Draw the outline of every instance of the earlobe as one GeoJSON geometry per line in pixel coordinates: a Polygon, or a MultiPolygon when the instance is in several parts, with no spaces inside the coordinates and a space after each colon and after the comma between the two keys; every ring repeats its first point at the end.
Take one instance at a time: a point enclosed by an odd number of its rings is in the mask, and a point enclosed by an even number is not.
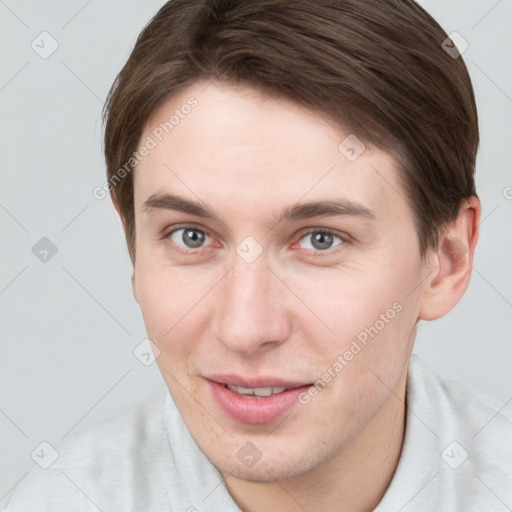
{"type": "Polygon", "coordinates": [[[426,287],[423,294],[419,314],[419,320],[432,320],[442,317],[452,309],[460,300],[467,288],[471,274],[473,258],[476,245],[478,239],[481,208],[478,198],[472,197],[462,207],[457,218],[445,229],[441,237],[433,259],[436,263],[431,277],[426,280],[426,287]]]}

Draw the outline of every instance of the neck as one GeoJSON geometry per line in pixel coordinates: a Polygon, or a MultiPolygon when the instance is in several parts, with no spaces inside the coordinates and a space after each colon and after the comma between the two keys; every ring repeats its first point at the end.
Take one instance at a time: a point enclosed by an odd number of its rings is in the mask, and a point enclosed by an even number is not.
{"type": "Polygon", "coordinates": [[[376,415],[353,440],[332,457],[307,473],[286,481],[265,483],[249,482],[225,475],[225,483],[233,498],[244,512],[262,512],[270,510],[278,510],[282,512],[304,512],[304,510],[318,510],[342,512],[368,512],[373,510],[381,500],[390,484],[400,457],[405,431],[405,400],[407,371],[405,371],[396,387],[376,415]]]}

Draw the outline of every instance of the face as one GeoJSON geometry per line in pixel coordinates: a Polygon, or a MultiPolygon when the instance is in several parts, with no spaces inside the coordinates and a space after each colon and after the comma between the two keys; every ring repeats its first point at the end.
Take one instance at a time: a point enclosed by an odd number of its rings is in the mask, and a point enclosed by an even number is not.
{"type": "Polygon", "coordinates": [[[141,308],[149,337],[160,351],[157,363],[187,427],[200,448],[221,471],[246,480],[266,481],[290,478],[315,469],[352,442],[380,413],[404,377],[422,298],[422,281],[427,271],[420,255],[412,215],[392,157],[368,145],[364,149],[353,135],[293,102],[265,98],[251,89],[196,83],[165,102],[149,119],[140,142],[152,146],[133,172],[136,231],[135,296],[141,308]]]}

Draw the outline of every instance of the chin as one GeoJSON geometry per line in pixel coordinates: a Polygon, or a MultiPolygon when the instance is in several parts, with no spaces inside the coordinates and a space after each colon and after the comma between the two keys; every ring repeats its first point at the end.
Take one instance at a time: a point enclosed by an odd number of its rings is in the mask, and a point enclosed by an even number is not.
{"type": "Polygon", "coordinates": [[[308,472],[305,470],[300,472],[291,467],[282,467],[277,469],[274,467],[269,467],[266,465],[262,465],[261,467],[245,468],[238,466],[231,468],[231,471],[221,471],[222,475],[233,477],[239,480],[256,483],[268,483],[284,481],[300,476],[302,474],[308,472]]]}
{"type": "Polygon", "coordinates": [[[292,456],[287,458],[282,456],[277,460],[264,460],[263,456],[254,466],[248,467],[241,463],[226,463],[226,461],[218,461],[214,462],[224,477],[232,477],[241,480],[257,483],[267,483],[285,481],[298,477],[312,470],[322,462],[321,460],[313,460],[311,457],[307,459],[300,457],[296,458],[292,456]]]}

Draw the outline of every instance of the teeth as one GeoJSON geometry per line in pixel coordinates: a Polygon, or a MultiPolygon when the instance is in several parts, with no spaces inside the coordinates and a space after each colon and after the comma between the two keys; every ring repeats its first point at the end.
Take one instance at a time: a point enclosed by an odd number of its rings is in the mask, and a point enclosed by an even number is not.
{"type": "Polygon", "coordinates": [[[230,385],[226,385],[229,389],[239,394],[244,395],[252,395],[262,397],[264,397],[284,392],[288,388],[282,387],[275,387],[253,388],[247,388],[230,385]]]}

